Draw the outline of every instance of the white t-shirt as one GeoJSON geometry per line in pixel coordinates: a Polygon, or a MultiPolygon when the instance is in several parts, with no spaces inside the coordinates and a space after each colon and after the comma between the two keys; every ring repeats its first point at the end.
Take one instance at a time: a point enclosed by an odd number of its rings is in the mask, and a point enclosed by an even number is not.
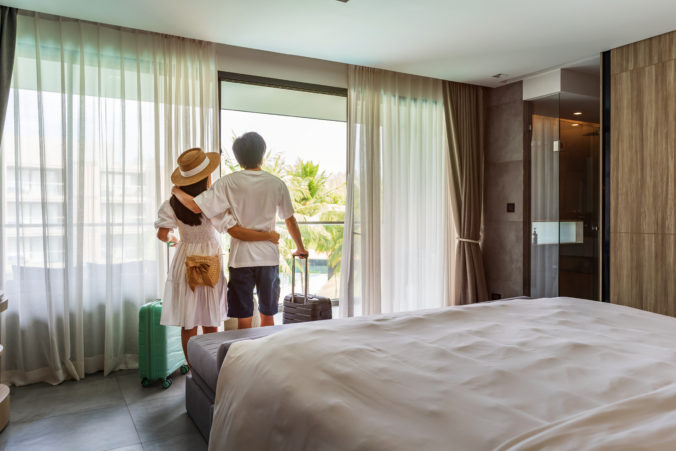
{"type": "MultiPolygon", "coordinates": [[[[239,225],[246,228],[262,231],[271,231],[275,229],[276,216],[284,220],[294,215],[294,210],[288,189],[281,179],[265,171],[242,170],[225,176],[216,181],[210,189],[197,196],[194,200],[207,217],[212,218],[229,209],[239,225]]],[[[279,253],[278,246],[269,241],[246,242],[232,238],[229,259],[229,267],[275,266],[279,264],[279,253]]]]}

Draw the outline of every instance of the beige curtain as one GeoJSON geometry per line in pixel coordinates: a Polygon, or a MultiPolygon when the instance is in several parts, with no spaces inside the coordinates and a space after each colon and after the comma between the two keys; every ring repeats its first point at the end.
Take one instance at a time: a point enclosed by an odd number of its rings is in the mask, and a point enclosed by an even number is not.
{"type": "Polygon", "coordinates": [[[483,104],[483,88],[474,86],[448,82],[443,82],[444,105],[446,114],[446,127],[450,156],[450,167],[451,175],[449,179],[451,202],[457,237],[455,268],[455,280],[453,294],[453,304],[459,305],[488,300],[482,253],[480,245],[483,202],[484,111],[483,104]]]}
{"type": "Polygon", "coordinates": [[[16,31],[17,9],[4,6],[0,6],[0,137],[1,139],[5,117],[8,98],[10,89],[14,60],[16,37],[16,31]]]}

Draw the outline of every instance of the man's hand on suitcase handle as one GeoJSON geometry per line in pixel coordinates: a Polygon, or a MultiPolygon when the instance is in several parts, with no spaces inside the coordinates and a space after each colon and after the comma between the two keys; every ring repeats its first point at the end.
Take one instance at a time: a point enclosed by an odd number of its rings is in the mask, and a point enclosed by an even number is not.
{"type": "Polygon", "coordinates": [[[309,252],[308,250],[303,248],[304,249],[298,249],[292,253],[294,257],[304,258],[308,258],[309,256],[309,252]]]}

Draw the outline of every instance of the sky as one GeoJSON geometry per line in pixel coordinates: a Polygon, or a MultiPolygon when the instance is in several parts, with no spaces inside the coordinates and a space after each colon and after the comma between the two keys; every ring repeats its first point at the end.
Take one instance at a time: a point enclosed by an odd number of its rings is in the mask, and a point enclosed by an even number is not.
{"type": "Polygon", "coordinates": [[[287,163],[293,163],[299,158],[319,163],[321,168],[329,174],[340,173],[345,173],[346,163],[346,126],[345,122],[246,112],[227,110],[221,110],[221,131],[223,150],[232,156],[231,144],[234,136],[238,136],[249,131],[255,131],[262,135],[266,142],[269,153],[282,153],[285,157],[287,163]]]}

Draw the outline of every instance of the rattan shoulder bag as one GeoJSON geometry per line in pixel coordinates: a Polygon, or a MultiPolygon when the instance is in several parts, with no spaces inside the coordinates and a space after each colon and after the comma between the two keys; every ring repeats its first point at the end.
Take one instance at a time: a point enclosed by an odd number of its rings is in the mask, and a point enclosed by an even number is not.
{"type": "Polygon", "coordinates": [[[188,255],[190,256],[186,256],[186,274],[189,286],[194,292],[195,286],[206,286],[213,287],[218,283],[220,276],[220,256],[215,256],[188,255]]]}

